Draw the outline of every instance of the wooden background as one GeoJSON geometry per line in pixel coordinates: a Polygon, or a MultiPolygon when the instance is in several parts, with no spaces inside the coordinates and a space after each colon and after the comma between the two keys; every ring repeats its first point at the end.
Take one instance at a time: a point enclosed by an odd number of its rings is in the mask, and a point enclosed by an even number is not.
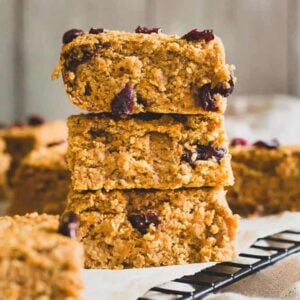
{"type": "Polygon", "coordinates": [[[237,69],[238,84],[235,94],[287,94],[300,96],[300,0],[105,0],[0,0],[0,87],[1,91],[0,104],[0,122],[6,122],[21,118],[30,113],[39,113],[51,119],[62,118],[77,111],[68,100],[63,90],[62,81],[50,81],[51,72],[58,60],[62,34],[70,28],[80,28],[87,31],[91,26],[134,31],[137,25],[160,26],[164,32],[183,34],[196,27],[200,29],[212,28],[223,40],[227,53],[227,61],[236,65],[237,69]]]}

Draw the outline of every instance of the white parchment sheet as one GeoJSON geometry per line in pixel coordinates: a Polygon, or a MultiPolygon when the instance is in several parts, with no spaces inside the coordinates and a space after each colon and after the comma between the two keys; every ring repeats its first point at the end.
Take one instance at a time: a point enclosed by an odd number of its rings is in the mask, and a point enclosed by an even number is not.
{"type": "MultiPolygon", "coordinates": [[[[88,300],[108,299],[119,300],[135,299],[141,296],[150,288],[154,286],[185,275],[192,274],[211,264],[191,264],[190,265],[163,267],[138,269],[118,270],[84,270],[83,273],[85,285],[84,297],[88,300]]],[[[294,255],[255,275],[243,280],[228,289],[225,294],[209,296],[208,299],[249,299],[241,296],[241,294],[250,296],[275,298],[280,297],[287,299],[300,299],[300,254],[294,255]],[[237,294],[228,293],[227,291],[241,293],[237,294]]],[[[287,212],[280,215],[241,220],[237,243],[239,252],[244,250],[258,238],[287,229],[296,229],[300,230],[300,213],[289,213],[287,212]]]]}

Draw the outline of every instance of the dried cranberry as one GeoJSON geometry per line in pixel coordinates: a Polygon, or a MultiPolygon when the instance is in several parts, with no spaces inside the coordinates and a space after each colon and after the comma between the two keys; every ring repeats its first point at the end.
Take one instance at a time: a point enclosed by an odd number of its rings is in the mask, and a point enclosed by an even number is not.
{"type": "Polygon", "coordinates": [[[232,76],[228,82],[230,86],[229,88],[218,87],[212,88],[210,83],[204,85],[197,90],[196,99],[198,105],[202,107],[205,111],[216,111],[214,96],[215,94],[219,94],[223,96],[223,97],[227,97],[233,92],[234,88],[234,84],[232,76]]]}
{"type": "Polygon", "coordinates": [[[196,29],[194,29],[192,30],[183,36],[182,35],[182,39],[186,39],[188,41],[204,40],[207,42],[208,42],[214,39],[214,35],[213,30],[207,30],[199,31],[196,29]]]}
{"type": "Polygon", "coordinates": [[[89,82],[87,82],[85,86],[84,95],[86,96],[90,96],[92,91],[91,87],[89,82]]]}
{"type": "Polygon", "coordinates": [[[183,153],[181,157],[181,160],[186,162],[191,163],[192,152],[189,150],[185,149],[184,148],[183,153]]]}
{"type": "Polygon", "coordinates": [[[36,115],[32,115],[28,117],[27,121],[28,125],[32,126],[36,126],[41,125],[45,123],[45,120],[40,116],[36,115]]]}
{"type": "Polygon", "coordinates": [[[51,142],[53,143],[48,143],[46,146],[50,148],[51,147],[57,146],[63,144],[67,142],[64,140],[58,140],[60,141],[51,142]]]}
{"type": "Polygon", "coordinates": [[[102,28],[94,28],[92,27],[89,31],[90,34],[97,34],[105,32],[104,31],[104,29],[102,28]]]}
{"type": "Polygon", "coordinates": [[[261,141],[261,140],[254,143],[253,145],[257,147],[260,147],[270,149],[277,149],[280,145],[279,141],[276,139],[272,139],[268,141],[261,141]]]}
{"type": "Polygon", "coordinates": [[[155,212],[150,211],[145,214],[136,214],[134,213],[129,215],[128,218],[128,219],[133,227],[139,231],[143,235],[147,233],[147,230],[150,225],[151,224],[155,224],[153,225],[157,227],[161,222],[155,212]]]}
{"type": "Polygon", "coordinates": [[[209,83],[204,85],[197,90],[196,100],[198,105],[204,109],[206,111],[216,111],[214,96],[214,92],[211,88],[211,83],[210,85],[209,83]]]}
{"type": "Polygon", "coordinates": [[[150,224],[154,224],[156,228],[157,226],[158,228],[158,226],[161,222],[158,217],[157,214],[151,211],[148,211],[146,214],[146,221],[150,226],[150,224]]]}
{"type": "Polygon", "coordinates": [[[78,216],[74,212],[70,211],[65,213],[61,216],[60,224],[59,225],[58,232],[63,235],[66,236],[73,238],[76,238],[76,234],[79,226],[79,220],[78,216]]]}
{"type": "Polygon", "coordinates": [[[196,150],[197,152],[197,156],[196,160],[207,160],[214,157],[218,162],[223,158],[226,153],[226,150],[223,148],[215,148],[210,146],[202,145],[197,145],[196,150]]]}
{"type": "Polygon", "coordinates": [[[141,234],[146,234],[147,232],[146,218],[144,214],[130,214],[128,217],[129,220],[132,226],[133,227],[138,230],[141,234]]]}
{"type": "Polygon", "coordinates": [[[231,78],[228,82],[230,86],[229,88],[217,87],[214,88],[213,91],[214,94],[218,94],[217,93],[223,96],[223,97],[227,97],[233,92],[234,88],[234,83],[232,77],[231,78]]]}
{"type": "Polygon", "coordinates": [[[136,94],[131,84],[127,83],[123,90],[121,90],[119,94],[117,94],[115,98],[112,100],[111,105],[111,110],[113,115],[115,116],[119,116],[123,114],[131,114],[133,110],[134,104],[134,102],[136,98],[136,94]]]}
{"type": "MultiPolygon", "coordinates": [[[[222,148],[215,148],[210,146],[204,145],[198,145],[197,144],[195,154],[196,152],[196,161],[199,160],[208,160],[212,158],[215,158],[218,162],[224,157],[226,153],[226,149],[222,148]]],[[[181,160],[184,161],[188,162],[191,166],[194,166],[194,162],[192,160],[192,154],[193,154],[190,150],[184,149],[182,155],[181,160]]]]}
{"type": "Polygon", "coordinates": [[[233,140],[232,138],[231,145],[232,146],[250,146],[250,144],[248,140],[241,138],[234,138],[233,140]]]}
{"type": "Polygon", "coordinates": [[[135,33],[141,33],[146,34],[157,33],[157,34],[161,33],[161,28],[150,28],[138,26],[135,30],[135,33]]]}
{"type": "Polygon", "coordinates": [[[63,41],[63,44],[67,44],[69,43],[73,40],[79,36],[84,34],[84,32],[82,30],[78,29],[72,29],[64,33],[62,41],[63,41]]]}

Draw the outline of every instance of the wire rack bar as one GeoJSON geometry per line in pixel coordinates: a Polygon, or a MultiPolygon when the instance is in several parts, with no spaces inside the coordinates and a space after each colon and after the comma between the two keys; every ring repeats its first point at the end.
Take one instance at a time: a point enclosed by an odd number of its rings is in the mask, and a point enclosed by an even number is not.
{"type": "Polygon", "coordinates": [[[279,261],[294,253],[300,252],[300,238],[299,240],[300,231],[290,230],[286,230],[276,234],[260,238],[245,252],[240,254],[237,259],[231,262],[224,262],[205,269],[192,275],[184,276],[161,285],[150,289],[147,293],[137,300],[147,300],[164,299],[164,297],[169,300],[173,299],[180,300],[192,300],[201,299],[211,293],[214,293],[223,288],[230,285],[279,261]],[[259,254],[248,253],[250,249],[258,250],[259,254]],[[243,262],[243,260],[254,260],[254,262],[243,262]],[[288,238],[283,237],[288,233],[288,238]],[[296,238],[292,239],[293,234],[296,238]],[[274,242],[277,245],[273,246],[274,242]]]}

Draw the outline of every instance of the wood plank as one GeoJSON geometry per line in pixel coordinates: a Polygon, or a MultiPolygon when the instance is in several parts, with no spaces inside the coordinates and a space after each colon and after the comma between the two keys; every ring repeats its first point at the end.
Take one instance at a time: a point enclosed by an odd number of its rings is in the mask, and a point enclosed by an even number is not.
{"type": "Polygon", "coordinates": [[[19,5],[19,0],[10,1],[0,0],[0,26],[6,30],[0,30],[1,38],[6,42],[0,44],[0,68],[5,71],[0,73],[0,86],[2,93],[0,100],[0,121],[9,120],[35,112],[46,116],[52,119],[56,117],[61,118],[78,111],[68,100],[61,81],[52,82],[49,76],[58,60],[62,34],[69,28],[77,27],[86,30],[93,26],[121,29],[133,31],[138,24],[152,26],[161,26],[164,32],[183,34],[193,28],[213,28],[218,35],[222,37],[226,48],[227,61],[236,64],[238,80],[236,94],[255,94],[288,93],[300,96],[300,0],[283,1],[273,0],[266,1],[256,0],[163,0],[142,1],[138,0],[85,1],[75,0],[56,1],[38,0],[24,0],[24,11],[23,18],[17,18],[13,7],[19,5]],[[24,22],[24,26],[15,25],[24,22]]]}
{"type": "Polygon", "coordinates": [[[287,34],[288,40],[287,39],[288,47],[288,53],[287,57],[288,61],[288,93],[300,97],[300,0],[287,0],[288,6],[288,36],[287,34]]]}
{"type": "Polygon", "coordinates": [[[58,61],[62,35],[67,30],[71,28],[80,28],[87,31],[91,26],[115,29],[134,30],[138,24],[143,24],[146,18],[145,13],[145,2],[138,0],[124,0],[96,1],[88,0],[84,1],[78,0],[52,1],[44,0],[25,0],[24,23],[25,23],[24,42],[24,56],[26,77],[24,77],[25,83],[25,96],[26,106],[24,111],[24,115],[34,112],[44,115],[51,119],[56,118],[64,118],[73,113],[78,111],[68,99],[63,89],[61,80],[52,82],[50,79],[51,72],[58,61]]]}
{"type": "Polygon", "coordinates": [[[244,94],[277,93],[283,93],[287,92],[287,17],[287,1],[268,0],[270,1],[252,0],[207,0],[203,1],[191,0],[187,1],[173,0],[164,0],[166,1],[155,0],[154,7],[156,14],[153,21],[156,26],[161,26],[167,32],[176,32],[181,34],[194,27],[203,28],[213,28],[222,39],[225,44],[228,62],[236,64],[237,70],[238,82],[236,93],[244,94]]]}
{"type": "Polygon", "coordinates": [[[187,32],[193,28],[211,28],[211,20],[209,16],[213,15],[213,6],[211,5],[213,1],[209,0],[190,0],[186,1],[176,0],[166,0],[162,1],[158,0],[153,0],[149,3],[151,3],[153,12],[152,15],[152,20],[148,20],[153,26],[157,26],[162,27],[163,32],[168,33],[176,33],[182,35],[187,32]]]}
{"type": "Polygon", "coordinates": [[[0,0],[0,37],[1,41],[0,46],[0,70],[1,68],[0,77],[0,89],[1,93],[0,98],[0,123],[10,122],[14,117],[15,90],[14,77],[15,72],[14,71],[15,49],[15,30],[14,20],[15,15],[14,12],[14,1],[0,0]]]}

